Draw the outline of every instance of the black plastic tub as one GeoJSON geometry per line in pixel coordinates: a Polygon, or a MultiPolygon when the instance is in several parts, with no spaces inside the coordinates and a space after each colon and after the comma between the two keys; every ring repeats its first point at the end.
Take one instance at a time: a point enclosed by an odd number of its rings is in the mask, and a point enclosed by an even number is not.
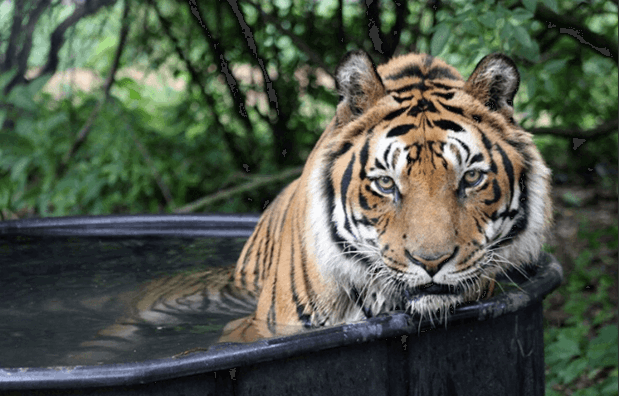
{"type": "MultiPolygon", "coordinates": [[[[561,283],[562,269],[552,256],[544,253],[528,276],[517,281],[517,286],[489,299],[459,307],[444,326],[398,313],[352,324],[316,330],[292,336],[265,340],[249,344],[221,344],[193,352],[179,356],[187,347],[162,357],[119,363],[50,366],[35,363],[52,354],[62,323],[44,331],[45,320],[28,317],[28,307],[12,307],[11,295],[4,295],[0,308],[5,325],[0,327],[0,337],[10,340],[0,344],[0,394],[23,395],[99,394],[112,395],[488,395],[544,395],[544,371],[542,309],[542,299],[561,283]],[[34,363],[25,366],[5,363],[10,357],[34,363]],[[23,339],[30,343],[21,350],[23,339]]],[[[201,246],[205,240],[215,240],[216,250],[233,263],[244,238],[249,236],[257,220],[256,216],[210,215],[156,215],[53,218],[0,222],[0,290],[13,290],[16,283],[25,282],[34,295],[42,290],[61,290],[72,287],[62,280],[89,267],[105,268],[104,258],[132,259],[136,267],[123,264],[127,273],[145,271],[144,267],[173,253],[173,265],[190,264],[206,259],[182,246],[201,246]],[[122,247],[107,253],[116,242],[122,247]],[[229,248],[227,240],[241,242],[229,248]],[[50,279],[59,281],[53,288],[50,279]],[[162,249],[153,254],[152,247],[162,249]]],[[[80,322],[80,310],[58,310],[70,327],[80,322]]]]}

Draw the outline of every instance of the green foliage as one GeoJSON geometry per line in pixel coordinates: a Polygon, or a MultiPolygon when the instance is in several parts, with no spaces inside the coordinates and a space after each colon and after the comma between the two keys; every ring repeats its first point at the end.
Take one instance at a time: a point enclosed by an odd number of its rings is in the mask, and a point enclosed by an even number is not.
{"type": "Polygon", "coordinates": [[[585,221],[581,226],[580,238],[589,242],[589,248],[581,252],[575,263],[575,267],[567,276],[567,282],[557,292],[562,294],[566,300],[563,310],[570,313],[563,327],[547,327],[545,331],[545,362],[548,368],[546,378],[546,395],[561,395],[558,390],[567,388],[580,388],[573,395],[617,395],[618,349],[618,330],[616,324],[607,324],[616,320],[617,313],[611,300],[612,287],[616,284],[616,273],[612,276],[607,270],[616,266],[616,261],[604,254],[598,254],[604,262],[591,262],[595,254],[603,248],[617,249],[617,226],[589,231],[585,221]]]}
{"type": "MultiPolygon", "coordinates": [[[[199,2],[208,35],[188,8],[169,1],[157,2],[156,10],[147,2],[136,2],[130,10],[130,36],[108,101],[96,118],[84,145],[71,157],[66,172],[60,172],[60,164],[101,97],[100,91],[81,92],[72,86],[61,86],[64,97],[41,92],[47,78],[16,86],[0,100],[0,123],[11,128],[4,131],[0,155],[0,213],[29,213],[43,216],[89,213],[168,211],[218,190],[243,182],[248,174],[276,172],[284,167],[301,165],[332,115],[337,101],[328,72],[332,72],[345,51],[363,47],[381,62],[388,54],[384,51],[407,52],[411,47],[443,57],[467,75],[483,55],[497,51],[508,53],[519,64],[523,82],[516,106],[525,126],[535,125],[542,115],[553,125],[589,127],[616,116],[617,64],[536,19],[540,7],[579,17],[598,34],[617,35],[616,6],[593,2],[588,10],[566,1],[478,1],[455,0],[435,9],[420,3],[395,4],[382,2],[378,21],[383,40],[381,55],[368,35],[368,15],[362,3],[346,3],[341,13],[344,42],[339,42],[337,3],[290,1],[242,3],[237,10],[224,3],[207,0],[199,2]],[[388,33],[397,26],[399,13],[404,15],[403,29],[388,33]],[[235,86],[222,76],[225,72],[235,75],[235,86]],[[243,30],[239,24],[239,15],[250,30],[243,30]],[[397,39],[398,46],[390,49],[388,41],[397,39]],[[239,115],[246,111],[249,122],[239,115]],[[246,100],[242,110],[238,100],[246,100]],[[214,52],[218,47],[225,58],[214,52]]],[[[78,22],[67,34],[59,55],[61,68],[84,67],[105,78],[117,48],[122,1],[78,22]]],[[[597,158],[607,158],[609,163],[616,163],[617,139],[613,134],[599,144],[587,142],[579,150],[580,160],[569,154],[569,140],[542,136],[537,142],[554,167],[568,173],[595,167],[597,158]]],[[[30,66],[43,65],[49,50],[49,35],[76,7],[57,5],[45,11],[35,28],[30,66]]],[[[264,201],[272,198],[282,185],[276,185],[217,204],[208,210],[261,211],[264,201]]],[[[4,20],[10,21],[11,7],[3,2],[4,20]]],[[[0,75],[4,86],[13,78],[9,72],[0,75]]]]}
{"type": "MultiPolygon", "coordinates": [[[[617,117],[618,78],[616,61],[560,30],[541,11],[582,23],[583,27],[617,45],[617,2],[552,0],[455,0],[444,2],[380,2],[380,15],[372,20],[364,2],[345,2],[341,12],[337,2],[292,0],[240,2],[235,10],[224,1],[198,0],[206,32],[188,7],[170,0],[131,2],[129,17],[130,32],[109,97],[98,114],[83,145],[72,155],[65,170],[60,166],[103,96],[101,83],[109,73],[118,46],[123,1],[80,20],[65,33],[65,42],[59,52],[58,71],[90,71],[101,81],[83,92],[67,80],[50,93],[48,75],[3,91],[17,74],[13,64],[0,77],[0,218],[170,211],[218,191],[244,183],[257,174],[272,174],[303,163],[338,104],[331,74],[346,50],[366,49],[378,63],[395,54],[416,51],[440,56],[468,76],[482,56],[499,51],[512,57],[519,66],[522,81],[516,98],[517,120],[525,127],[592,128],[617,117]],[[369,35],[369,26],[378,26],[382,43],[375,43],[369,35]]],[[[546,328],[547,395],[555,395],[561,389],[582,387],[571,395],[617,394],[617,327],[609,324],[617,313],[610,296],[617,279],[606,270],[614,264],[600,250],[616,248],[617,228],[581,232],[579,238],[589,241],[559,292],[566,300],[564,309],[571,314],[563,327],[546,328]]],[[[536,136],[536,143],[555,174],[600,174],[603,185],[616,191],[617,133],[588,140],[575,149],[572,137],[536,136]]],[[[31,71],[46,64],[50,49],[50,35],[76,8],[57,1],[44,12],[34,28],[32,50],[26,60],[31,71]]],[[[286,183],[279,183],[217,202],[204,210],[219,212],[260,212],[286,183]]],[[[15,2],[0,2],[0,51],[7,52],[15,2]]],[[[562,200],[575,207],[582,205],[580,198],[566,193],[562,200]]],[[[211,324],[190,331],[209,331],[211,324]]]]}

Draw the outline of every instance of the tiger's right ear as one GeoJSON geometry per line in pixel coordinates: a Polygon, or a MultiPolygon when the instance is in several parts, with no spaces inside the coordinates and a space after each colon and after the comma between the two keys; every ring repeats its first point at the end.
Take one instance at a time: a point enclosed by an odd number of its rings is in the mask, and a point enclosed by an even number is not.
{"type": "Polygon", "coordinates": [[[345,124],[359,117],[385,95],[385,89],[382,81],[371,58],[366,52],[360,50],[350,52],[345,55],[336,71],[337,86],[340,97],[340,102],[337,109],[337,119],[340,125],[345,124]]]}

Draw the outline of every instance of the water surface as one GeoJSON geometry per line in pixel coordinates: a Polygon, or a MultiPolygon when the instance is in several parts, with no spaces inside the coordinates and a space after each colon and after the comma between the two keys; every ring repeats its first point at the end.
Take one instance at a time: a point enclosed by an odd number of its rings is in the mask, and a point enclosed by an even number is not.
{"type": "Polygon", "coordinates": [[[210,272],[233,268],[246,238],[122,237],[88,237],[8,236],[2,235],[0,242],[0,367],[37,367],[128,362],[167,357],[195,348],[205,348],[217,341],[225,323],[244,315],[239,312],[212,312],[201,299],[200,286],[194,279],[208,280],[210,272]],[[184,290],[194,290],[184,297],[184,290]],[[169,280],[153,284],[161,279],[169,280]]]}

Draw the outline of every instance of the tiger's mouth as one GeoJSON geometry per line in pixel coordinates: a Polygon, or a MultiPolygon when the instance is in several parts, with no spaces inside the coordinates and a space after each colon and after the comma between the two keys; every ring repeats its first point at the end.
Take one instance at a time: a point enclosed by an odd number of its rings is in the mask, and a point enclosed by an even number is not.
{"type": "Polygon", "coordinates": [[[462,295],[464,291],[462,287],[460,286],[441,284],[431,282],[424,285],[418,286],[414,288],[410,289],[404,289],[404,294],[407,300],[411,301],[423,296],[432,295],[462,295]]]}

